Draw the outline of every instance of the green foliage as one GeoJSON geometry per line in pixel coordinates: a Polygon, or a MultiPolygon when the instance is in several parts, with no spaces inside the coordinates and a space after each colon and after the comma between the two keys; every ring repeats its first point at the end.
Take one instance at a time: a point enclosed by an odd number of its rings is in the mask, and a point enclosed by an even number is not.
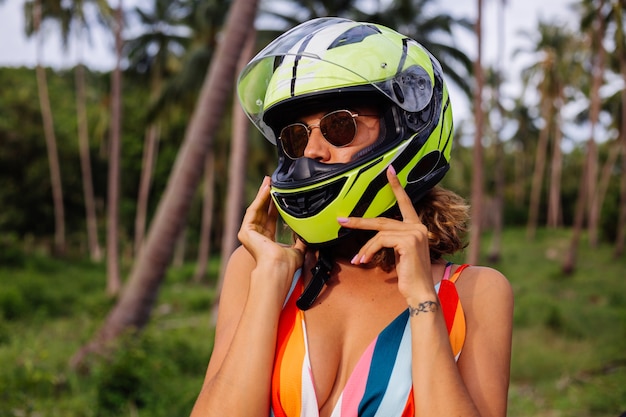
{"type": "MultiPolygon", "coordinates": [[[[8,417],[30,415],[44,417],[100,417],[134,415],[141,417],[164,417],[188,415],[199,391],[213,343],[210,312],[215,295],[214,278],[219,267],[218,259],[211,259],[208,287],[192,283],[194,264],[168,270],[148,327],[138,334],[128,334],[117,342],[119,346],[110,357],[93,359],[90,374],[77,373],[68,368],[68,360],[99,328],[113,302],[104,293],[105,275],[104,266],[81,261],[60,261],[32,255],[23,257],[21,264],[0,267],[0,415],[8,417]]],[[[581,244],[576,273],[569,277],[561,274],[561,263],[570,238],[568,230],[538,230],[536,241],[528,242],[523,229],[508,229],[504,233],[502,263],[495,266],[510,279],[515,293],[514,337],[508,417],[541,416],[615,417],[626,408],[626,282],[623,278],[626,259],[613,259],[608,245],[592,250],[584,240],[581,244]]]]}
{"type": "Polygon", "coordinates": [[[605,245],[596,250],[589,249],[587,241],[581,242],[576,272],[570,276],[562,274],[561,266],[571,239],[570,231],[540,229],[534,242],[527,241],[524,230],[507,230],[504,236],[502,263],[494,266],[507,275],[513,286],[515,298],[513,354],[511,371],[512,379],[509,400],[509,417],[566,415],[577,416],[616,416],[626,410],[626,397],[623,392],[626,380],[626,282],[623,278],[626,270],[626,259],[613,259],[611,246],[605,245]]]}
{"type": "MultiPolygon", "coordinates": [[[[21,267],[0,267],[0,305],[2,312],[0,321],[0,416],[97,417],[131,415],[157,417],[188,415],[199,390],[212,347],[213,333],[209,314],[214,295],[213,289],[190,283],[191,265],[169,271],[150,324],[139,334],[129,334],[119,340],[119,346],[110,357],[93,359],[90,374],[75,373],[68,366],[69,359],[77,350],[100,326],[113,302],[104,294],[106,275],[103,266],[79,261],[62,261],[30,256],[21,267]]],[[[217,263],[214,259],[211,263],[211,273],[215,272],[217,263]]]]}

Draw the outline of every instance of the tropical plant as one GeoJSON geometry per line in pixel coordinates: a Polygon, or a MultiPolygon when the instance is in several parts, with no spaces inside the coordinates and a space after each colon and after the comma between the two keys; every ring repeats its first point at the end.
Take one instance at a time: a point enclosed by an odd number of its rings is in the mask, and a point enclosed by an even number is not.
{"type": "Polygon", "coordinates": [[[122,104],[122,73],[121,62],[123,57],[122,52],[123,43],[122,34],[124,25],[123,2],[120,0],[115,10],[112,25],[115,42],[115,49],[116,63],[111,75],[111,97],[109,139],[109,154],[107,205],[107,284],[106,289],[108,294],[113,296],[118,294],[122,286],[120,273],[119,248],[119,217],[121,138],[122,114],[121,108],[122,104]]]}
{"type": "Polygon", "coordinates": [[[105,1],[99,0],[73,0],[64,4],[60,24],[64,49],[68,46],[70,34],[73,30],[77,53],[77,63],[74,70],[76,95],[77,131],[85,208],[87,239],[90,256],[93,261],[100,261],[103,255],[98,236],[98,226],[93,185],[93,178],[90,154],[89,135],[89,130],[87,118],[86,77],[83,59],[83,51],[84,41],[91,41],[90,30],[85,10],[88,3],[94,3],[100,16],[110,17],[111,9],[105,1]]]}
{"type": "MultiPolygon", "coordinates": [[[[523,33],[530,39],[531,48],[528,52],[537,59],[522,71],[525,87],[538,90],[541,109],[540,115],[542,122],[537,145],[535,149],[535,160],[531,186],[527,231],[527,237],[533,240],[538,225],[546,162],[548,158],[550,141],[552,137],[552,166],[550,180],[549,221],[550,227],[555,227],[559,224],[560,208],[561,136],[561,111],[565,98],[565,74],[572,73],[575,67],[575,60],[572,55],[573,47],[573,35],[565,25],[540,21],[536,31],[523,33]]],[[[519,49],[516,54],[523,51],[519,49]]]]}
{"type": "Polygon", "coordinates": [[[474,168],[472,175],[471,186],[471,217],[469,243],[469,249],[467,255],[466,261],[471,264],[478,264],[479,258],[482,226],[484,189],[483,178],[484,178],[483,153],[484,114],[482,97],[484,84],[484,77],[482,65],[482,0],[477,0],[477,18],[475,24],[475,30],[477,45],[477,55],[474,62],[474,75],[476,82],[475,89],[473,93],[474,105],[474,122],[475,128],[474,135],[472,164],[474,168]]]}
{"type": "Polygon", "coordinates": [[[43,47],[44,35],[41,29],[44,19],[57,18],[62,14],[61,2],[54,0],[29,0],[24,6],[26,21],[26,34],[30,36],[35,35],[37,39],[36,46],[36,72],[41,112],[48,155],[55,220],[55,252],[60,255],[65,253],[66,240],[65,231],[65,209],[63,199],[63,190],[54,123],[48,89],[46,70],[43,65],[43,47]]]}
{"type": "MultiPolygon", "coordinates": [[[[144,30],[141,34],[134,38],[126,40],[124,47],[130,68],[140,73],[147,73],[150,79],[151,100],[155,101],[161,93],[163,82],[177,70],[180,65],[180,61],[189,43],[189,28],[184,25],[184,20],[187,8],[183,1],[156,0],[152,11],[148,11],[136,6],[133,13],[139,18],[139,22],[144,30]]],[[[149,117],[144,142],[144,148],[135,222],[135,229],[134,250],[138,253],[144,238],[150,190],[154,165],[156,161],[161,122],[155,117],[149,117]]]]}
{"type": "Polygon", "coordinates": [[[583,0],[581,6],[587,11],[582,15],[581,26],[582,31],[588,35],[590,47],[589,68],[591,75],[590,104],[589,108],[590,134],[586,147],[586,156],[577,205],[572,237],[569,250],[562,267],[563,271],[567,274],[571,274],[575,268],[579,242],[586,211],[588,220],[589,234],[589,239],[592,246],[597,246],[597,231],[599,220],[599,203],[596,188],[598,165],[598,155],[596,137],[599,124],[599,118],[601,107],[600,89],[604,82],[605,61],[606,51],[603,44],[606,30],[605,5],[605,0],[583,0]]]}
{"type": "MultiPolygon", "coordinates": [[[[621,146],[621,156],[620,205],[615,246],[615,256],[618,257],[623,254],[626,243],[626,88],[622,88],[620,96],[621,100],[621,114],[619,118],[621,123],[618,129],[619,131],[621,146]]],[[[616,55],[618,58],[618,65],[623,85],[626,85],[626,40],[624,28],[624,7],[621,1],[613,1],[613,16],[615,23],[615,35],[616,55]]]]}
{"type": "Polygon", "coordinates": [[[88,354],[105,351],[111,346],[111,342],[125,332],[134,329],[140,329],[148,322],[151,310],[167,267],[171,259],[175,243],[184,227],[191,203],[191,198],[198,186],[206,157],[216,130],[219,125],[228,100],[232,85],[233,76],[239,56],[249,32],[252,27],[257,8],[257,1],[243,0],[234,0],[226,24],[222,41],[219,45],[206,78],[167,187],[160,203],[145,244],[134,265],[129,279],[118,301],[109,314],[104,324],[92,340],[85,345],[76,353],[71,362],[73,366],[85,365],[84,361],[88,354]]]}

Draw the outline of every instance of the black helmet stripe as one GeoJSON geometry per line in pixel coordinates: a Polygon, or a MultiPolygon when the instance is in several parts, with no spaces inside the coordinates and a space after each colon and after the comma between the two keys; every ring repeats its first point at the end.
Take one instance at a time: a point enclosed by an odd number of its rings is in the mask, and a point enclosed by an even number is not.
{"type": "Polygon", "coordinates": [[[298,66],[299,62],[302,58],[302,54],[306,49],[309,43],[313,37],[313,34],[310,34],[303,40],[301,45],[296,56],[292,69],[292,76],[290,86],[290,93],[291,97],[295,97],[295,92],[297,77],[298,66]]]}
{"type": "Polygon", "coordinates": [[[408,44],[409,40],[408,38],[404,38],[403,40],[402,38],[402,54],[400,58],[396,72],[397,74],[401,72],[405,64],[408,53],[408,44]]]}

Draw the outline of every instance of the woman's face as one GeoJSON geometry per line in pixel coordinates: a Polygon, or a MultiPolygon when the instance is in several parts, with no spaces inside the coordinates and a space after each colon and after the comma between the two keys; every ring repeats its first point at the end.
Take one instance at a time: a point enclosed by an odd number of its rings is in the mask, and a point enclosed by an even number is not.
{"type": "MultiPolygon", "coordinates": [[[[308,142],[301,144],[296,156],[303,156],[324,163],[349,163],[357,153],[376,142],[379,136],[379,117],[377,109],[366,107],[350,108],[349,113],[342,113],[335,110],[312,113],[299,118],[296,123],[303,124],[308,132],[308,142]],[[351,132],[347,138],[349,142],[342,146],[335,146],[326,139],[322,133],[322,128],[326,130],[326,135],[331,136],[343,128],[338,126],[333,129],[334,124],[327,122],[333,119],[333,115],[325,119],[320,128],[320,121],[326,116],[336,112],[343,116],[352,115],[351,119],[356,123],[356,133],[352,135],[352,121],[349,116],[345,123],[349,124],[348,132],[351,132]]],[[[289,141],[288,136],[284,130],[280,140],[284,142],[289,141]]],[[[283,143],[283,149],[287,150],[289,144],[283,143]]],[[[303,129],[300,125],[300,136],[303,129]]]]}

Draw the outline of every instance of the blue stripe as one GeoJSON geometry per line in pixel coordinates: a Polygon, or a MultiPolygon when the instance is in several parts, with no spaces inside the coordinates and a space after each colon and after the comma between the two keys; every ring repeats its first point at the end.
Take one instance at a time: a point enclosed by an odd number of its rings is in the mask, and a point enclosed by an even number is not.
{"type": "Polygon", "coordinates": [[[386,391],[376,413],[376,417],[400,416],[405,408],[411,392],[412,386],[412,358],[411,333],[410,324],[407,319],[401,343],[399,347],[394,367],[390,378],[389,387],[386,391]]]}
{"type": "Polygon", "coordinates": [[[358,415],[361,417],[373,417],[378,409],[387,389],[394,366],[402,337],[404,333],[408,317],[408,309],[401,314],[381,332],[377,340],[374,350],[367,382],[364,395],[359,405],[358,415]]]}

